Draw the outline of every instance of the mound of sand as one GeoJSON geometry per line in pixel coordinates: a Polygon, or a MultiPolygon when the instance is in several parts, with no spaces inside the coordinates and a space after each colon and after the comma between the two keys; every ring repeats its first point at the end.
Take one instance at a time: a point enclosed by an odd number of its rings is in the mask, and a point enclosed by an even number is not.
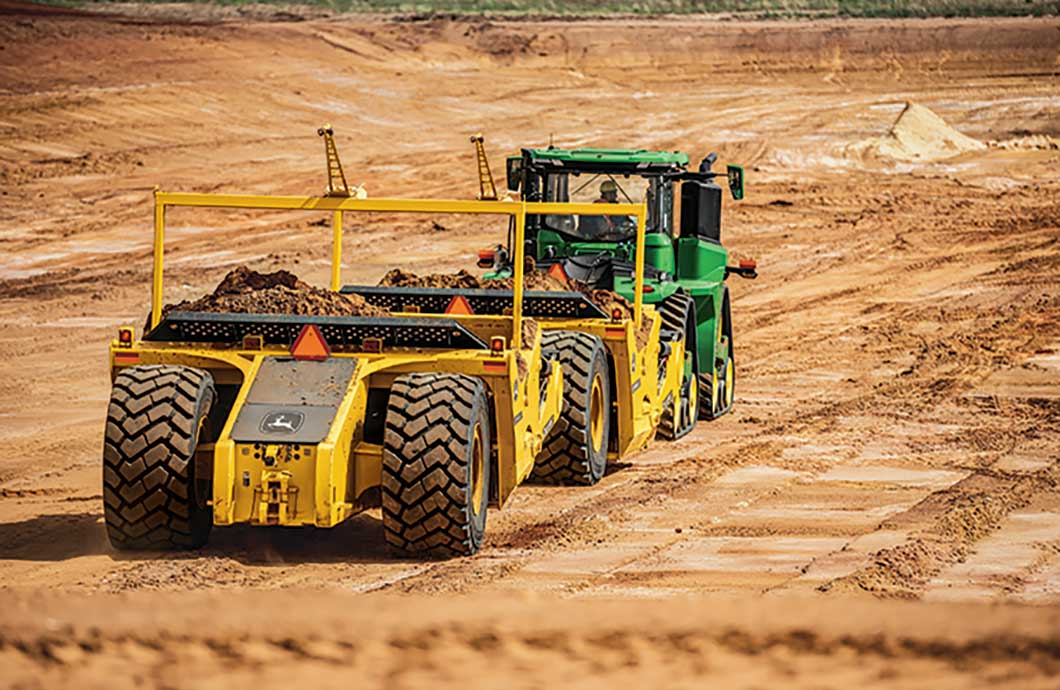
{"type": "Polygon", "coordinates": [[[861,148],[876,155],[904,161],[930,161],[944,159],[964,153],[987,148],[985,144],[961,133],[949,125],[928,107],[908,102],[887,135],[864,142],[861,148]]]}
{"type": "Polygon", "coordinates": [[[362,297],[354,295],[344,295],[308,285],[289,272],[283,270],[270,273],[259,273],[245,266],[240,266],[228,273],[213,292],[193,301],[184,301],[174,305],[166,305],[162,314],[167,314],[171,311],[186,311],[226,313],[281,314],[343,316],[387,316],[390,312],[368,304],[362,297]]]}

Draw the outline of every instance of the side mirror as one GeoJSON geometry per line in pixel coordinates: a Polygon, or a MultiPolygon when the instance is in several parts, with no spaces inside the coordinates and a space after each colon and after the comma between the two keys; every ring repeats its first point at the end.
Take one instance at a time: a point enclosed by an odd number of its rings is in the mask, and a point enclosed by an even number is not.
{"type": "Polygon", "coordinates": [[[744,170],[742,166],[734,165],[727,165],[727,173],[728,183],[733,199],[740,200],[744,198],[744,170]]]}
{"type": "Polygon", "coordinates": [[[519,192],[522,178],[522,157],[510,157],[506,159],[507,166],[506,173],[506,181],[508,190],[514,192],[519,192]]]}

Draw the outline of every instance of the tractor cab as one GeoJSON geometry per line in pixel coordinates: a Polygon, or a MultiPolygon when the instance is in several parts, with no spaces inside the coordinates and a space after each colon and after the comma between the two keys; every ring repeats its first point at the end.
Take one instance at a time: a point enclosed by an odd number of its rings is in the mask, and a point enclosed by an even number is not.
{"type": "MultiPolygon", "coordinates": [[[[735,376],[730,298],[726,280],[731,274],[751,279],[758,276],[753,260],[728,266],[728,253],[721,241],[721,213],[723,190],[717,178],[725,178],[732,197],[738,200],[744,196],[744,172],[742,166],[728,165],[724,173],[713,171],[718,156],[712,152],[692,170],[687,154],[676,151],[595,148],[559,149],[550,146],[545,149],[526,149],[507,159],[507,185],[510,191],[520,191],[524,202],[562,203],[572,201],[597,204],[621,203],[638,205],[645,210],[642,271],[637,272],[637,226],[620,215],[575,216],[559,208],[553,213],[527,214],[525,232],[526,256],[536,258],[536,268],[563,275],[596,289],[609,290],[629,300],[652,305],[662,316],[669,330],[681,331],[690,366],[699,379],[698,408],[695,395],[682,387],[681,403],[709,420],[726,413],[732,406],[735,376]]],[[[494,251],[493,276],[509,275],[512,269],[504,261],[513,251],[494,251]]],[[[674,435],[688,432],[690,424],[674,435]]]]}
{"type": "MultiPolygon", "coordinates": [[[[511,191],[521,191],[525,201],[646,204],[647,209],[644,301],[657,302],[674,292],[677,275],[701,275],[704,267],[696,255],[699,244],[711,245],[711,252],[721,251],[720,264],[724,268],[725,256],[720,244],[721,188],[713,182],[719,174],[710,169],[716,158],[713,154],[703,161],[698,171],[688,170],[689,156],[680,152],[615,149],[527,149],[507,160],[507,185],[511,191]],[[680,198],[681,218],[675,212],[675,198],[680,198]]],[[[568,276],[597,288],[612,290],[632,300],[636,223],[632,217],[617,215],[576,216],[559,214],[527,215],[527,255],[535,257],[539,268],[548,269],[558,263],[568,276]]],[[[727,174],[734,198],[742,198],[743,170],[737,166],[730,166],[727,174]]]]}

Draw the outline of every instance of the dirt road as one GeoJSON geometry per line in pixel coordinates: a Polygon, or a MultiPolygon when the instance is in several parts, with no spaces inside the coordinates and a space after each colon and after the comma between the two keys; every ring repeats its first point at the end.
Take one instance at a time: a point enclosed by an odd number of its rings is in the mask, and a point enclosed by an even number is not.
{"type": "MultiPolygon", "coordinates": [[[[580,597],[750,596],[758,621],[844,601],[852,594],[961,604],[913,609],[866,603],[879,619],[986,618],[971,602],[1047,605],[1049,626],[1028,626],[1038,613],[1011,612],[1011,627],[1043,646],[1046,663],[1019,662],[1025,688],[1055,676],[1059,648],[1053,607],[1060,599],[1060,156],[1060,22],[1055,20],[745,23],[682,19],[563,23],[317,19],[300,22],[174,22],[47,11],[4,2],[0,7],[0,578],[8,606],[62,611],[69,603],[46,592],[136,593],[120,600],[149,619],[159,602],[212,602],[202,594],[149,594],[142,590],[318,589],[358,593],[473,594],[501,608],[504,595],[580,597]],[[149,300],[150,189],[307,194],[324,186],[323,156],[315,128],[332,122],[350,177],[374,195],[473,198],[477,182],[467,134],[482,130],[495,160],[525,144],[640,146],[719,155],[748,167],[748,199],[727,206],[723,233],[735,258],[757,258],[762,278],[732,284],[739,378],[735,411],[672,445],[660,444],[621,463],[593,489],[523,487],[504,511],[491,513],[486,550],[476,558],[442,563],[395,561],[385,556],[377,514],[367,514],[331,532],[224,529],[200,553],[120,556],[108,547],[101,525],[100,450],[108,386],[105,346],[118,324],[141,323],[149,300]],[[946,122],[920,119],[887,138],[906,101],[924,105],[946,122]],[[952,138],[963,154],[934,160],[948,124],[981,144],[952,138]]],[[[321,218],[182,211],[170,216],[167,301],[197,297],[239,262],[261,269],[289,268],[317,285],[326,284],[328,244],[321,218]]],[[[378,216],[347,223],[345,281],[373,282],[395,264],[420,272],[472,267],[475,250],[504,234],[486,221],[378,216]]],[[[46,638],[2,615],[0,650],[29,672],[48,659],[24,651],[46,638]]],[[[748,650],[710,636],[725,659],[710,671],[739,675],[753,664],[748,650]]],[[[921,659],[956,685],[983,678],[971,666],[921,659]]],[[[605,614],[619,632],[656,608],[648,603],[605,614]]],[[[136,650],[117,626],[113,642],[148,670],[162,660],[136,650]]],[[[98,618],[106,608],[96,599],[69,605],[98,618]]],[[[799,655],[801,646],[781,644],[768,654],[799,655]]],[[[925,640],[934,635],[918,621],[908,634],[925,640]]],[[[527,654],[526,663],[551,663],[549,654],[527,654]]],[[[145,670],[145,679],[164,687],[167,677],[145,670]]],[[[826,682],[845,684],[841,662],[826,682]]],[[[829,664],[861,653],[847,646],[829,664]]]]}

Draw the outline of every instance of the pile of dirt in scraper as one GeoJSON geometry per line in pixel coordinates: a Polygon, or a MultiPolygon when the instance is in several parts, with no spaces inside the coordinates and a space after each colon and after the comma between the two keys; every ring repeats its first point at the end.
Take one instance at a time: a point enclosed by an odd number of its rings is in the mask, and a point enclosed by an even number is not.
{"type": "Polygon", "coordinates": [[[163,314],[173,311],[190,311],[199,312],[344,316],[388,316],[389,312],[369,304],[359,296],[341,294],[309,285],[290,272],[281,270],[271,273],[259,273],[245,266],[241,266],[228,273],[213,292],[193,301],[186,301],[164,307],[163,314]]]}
{"type": "Polygon", "coordinates": [[[499,282],[480,279],[465,270],[452,274],[431,274],[422,276],[396,268],[386,273],[378,284],[382,287],[408,287],[433,288],[478,289],[486,288],[488,283],[499,282]]]}
{"type": "MultiPolygon", "coordinates": [[[[512,289],[514,285],[513,279],[480,279],[464,269],[452,274],[435,274],[419,275],[399,269],[391,269],[377,285],[384,287],[452,288],[459,289],[512,289]]],[[[524,279],[524,288],[530,290],[544,290],[558,291],[577,290],[572,281],[564,281],[543,271],[528,269],[524,279]]]]}
{"type": "MultiPolygon", "coordinates": [[[[451,274],[430,274],[421,276],[399,269],[393,269],[384,276],[378,285],[382,287],[410,287],[476,289],[514,289],[514,278],[496,279],[481,279],[464,270],[451,274]]],[[[525,271],[524,286],[526,290],[552,291],[573,291],[582,293],[601,309],[605,314],[610,315],[617,309],[621,311],[625,318],[632,318],[634,313],[634,305],[622,296],[609,290],[593,289],[578,281],[558,278],[547,272],[534,269],[525,271]]],[[[643,327],[637,334],[638,345],[643,347],[649,335],[643,327]]]]}
{"type": "MultiPolygon", "coordinates": [[[[463,289],[514,289],[514,278],[494,279],[481,279],[464,270],[451,274],[437,274],[419,275],[399,269],[393,269],[384,276],[378,285],[384,287],[454,288],[463,289]]],[[[577,281],[558,278],[547,272],[536,270],[527,270],[524,279],[524,288],[528,290],[549,291],[574,291],[583,293],[592,301],[610,314],[613,308],[619,308],[628,314],[632,315],[632,306],[626,299],[611,291],[590,289],[584,284],[577,281]]]]}

